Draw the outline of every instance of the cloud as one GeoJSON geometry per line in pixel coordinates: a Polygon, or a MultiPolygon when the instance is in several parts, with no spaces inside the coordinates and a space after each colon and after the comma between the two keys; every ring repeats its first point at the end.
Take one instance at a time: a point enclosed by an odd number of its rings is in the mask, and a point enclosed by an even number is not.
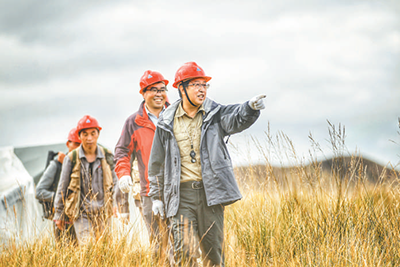
{"type": "MultiPolygon", "coordinates": [[[[172,82],[177,67],[188,61],[197,61],[213,77],[208,95],[220,103],[234,103],[246,101],[257,94],[267,93],[267,109],[248,134],[261,134],[269,120],[273,129],[288,132],[305,150],[308,132],[325,133],[327,119],[343,123],[360,136],[361,131],[369,133],[359,141],[368,148],[368,138],[379,138],[381,145],[392,130],[390,126],[392,118],[398,115],[396,99],[400,97],[399,63],[400,45],[400,34],[397,2],[347,1],[241,1],[203,1],[195,4],[176,1],[111,2],[107,1],[61,1],[45,3],[29,0],[22,3],[8,1],[0,3],[0,90],[3,96],[0,100],[0,114],[2,122],[0,133],[0,144],[26,144],[34,141],[15,136],[15,130],[23,128],[25,116],[31,126],[34,120],[60,141],[61,135],[56,134],[61,119],[71,123],[84,113],[98,114],[108,129],[113,128],[109,141],[119,136],[120,127],[113,124],[113,119],[120,118],[121,127],[125,118],[136,109],[141,100],[137,92],[139,78],[146,69],[158,70],[172,82]],[[104,99],[111,101],[107,105],[111,111],[103,111],[104,99]],[[380,135],[374,130],[378,127],[383,129],[380,135]]],[[[177,99],[177,92],[171,87],[169,94],[171,100],[177,99]]],[[[350,136],[351,142],[357,143],[357,139],[350,136]]],[[[40,131],[34,127],[33,135],[40,131]]]]}

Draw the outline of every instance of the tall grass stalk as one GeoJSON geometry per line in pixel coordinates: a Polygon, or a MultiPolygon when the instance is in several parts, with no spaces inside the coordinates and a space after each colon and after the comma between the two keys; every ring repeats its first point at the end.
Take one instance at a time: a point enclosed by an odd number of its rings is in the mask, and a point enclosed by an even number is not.
{"type": "MultiPolygon", "coordinates": [[[[225,256],[226,266],[400,266],[400,194],[397,171],[385,168],[373,184],[367,176],[367,167],[358,153],[350,154],[345,146],[345,131],[340,125],[337,129],[330,122],[329,141],[335,157],[328,169],[324,168],[318,156],[322,151],[311,135],[309,136],[312,146],[307,161],[296,154],[295,147],[289,137],[282,133],[272,136],[268,128],[265,141],[253,140],[265,160],[265,164],[237,169],[237,176],[243,195],[243,200],[225,208],[225,256]],[[290,159],[293,163],[291,167],[282,166],[278,168],[271,165],[272,157],[279,160],[290,159]]],[[[161,266],[151,255],[151,248],[139,244],[133,234],[133,239],[126,236],[115,238],[105,237],[84,247],[57,247],[49,237],[20,244],[12,244],[4,247],[0,257],[0,266],[161,266]]]]}

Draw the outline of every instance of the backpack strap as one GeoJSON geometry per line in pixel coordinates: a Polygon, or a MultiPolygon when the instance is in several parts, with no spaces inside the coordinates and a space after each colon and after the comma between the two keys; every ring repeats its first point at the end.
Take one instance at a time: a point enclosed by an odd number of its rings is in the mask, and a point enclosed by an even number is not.
{"type": "Polygon", "coordinates": [[[75,166],[77,158],[77,149],[74,149],[72,152],[72,158],[70,158],[72,163],[72,166],[75,166]]]}
{"type": "Polygon", "coordinates": [[[112,215],[113,198],[114,186],[112,173],[113,161],[113,157],[111,153],[105,148],[101,146],[99,146],[99,148],[105,157],[101,159],[101,163],[103,172],[103,182],[104,204],[104,208],[105,214],[109,219],[112,215]],[[110,163],[110,159],[111,157],[111,161],[110,163]]]}
{"type": "Polygon", "coordinates": [[[114,156],[111,151],[106,148],[102,146],[100,146],[103,150],[104,151],[104,155],[108,165],[109,165],[112,171],[114,168],[114,156]]]}
{"type": "Polygon", "coordinates": [[[80,185],[81,167],[80,160],[77,153],[79,148],[78,148],[68,153],[68,156],[72,163],[70,177],[70,182],[67,189],[67,195],[65,198],[64,211],[65,215],[69,218],[70,221],[75,221],[79,215],[80,195],[80,189],[81,183],[80,185]]]}
{"type": "MultiPolygon", "coordinates": [[[[56,171],[53,182],[51,187],[51,191],[56,192],[57,190],[58,185],[60,178],[61,173],[62,165],[58,160],[53,160],[55,163],[57,168],[56,171]]],[[[55,194],[54,195],[55,197],[55,194]]],[[[53,200],[54,202],[54,199],[53,200]]]]}

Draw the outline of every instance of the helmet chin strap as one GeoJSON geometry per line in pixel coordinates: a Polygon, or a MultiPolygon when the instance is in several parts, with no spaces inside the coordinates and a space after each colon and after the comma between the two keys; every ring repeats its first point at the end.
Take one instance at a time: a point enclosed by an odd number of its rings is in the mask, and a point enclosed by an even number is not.
{"type": "Polygon", "coordinates": [[[186,96],[189,102],[192,106],[196,107],[198,106],[194,104],[190,99],[187,93],[186,86],[182,83],[183,88],[186,96]]]}

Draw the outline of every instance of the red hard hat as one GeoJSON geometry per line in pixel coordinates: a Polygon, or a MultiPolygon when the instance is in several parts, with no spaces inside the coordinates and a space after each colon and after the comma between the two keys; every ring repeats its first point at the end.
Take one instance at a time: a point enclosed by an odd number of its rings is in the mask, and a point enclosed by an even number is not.
{"type": "Polygon", "coordinates": [[[68,141],[77,142],[77,143],[81,143],[81,141],[78,136],[77,128],[72,128],[74,129],[71,129],[68,135],[68,141]]]}
{"type": "Polygon", "coordinates": [[[97,128],[99,131],[103,129],[99,126],[99,125],[98,121],[93,117],[90,116],[90,115],[86,115],[78,121],[77,127],[78,135],[82,130],[90,128],[97,128]]]}
{"type": "Polygon", "coordinates": [[[146,70],[140,80],[140,93],[143,94],[143,90],[147,87],[153,84],[160,82],[164,82],[166,86],[170,82],[164,78],[162,74],[156,71],[146,70]]]}
{"type": "Polygon", "coordinates": [[[175,75],[175,81],[173,85],[173,87],[177,88],[178,84],[183,81],[188,79],[201,78],[205,78],[207,82],[212,79],[211,78],[211,77],[205,75],[205,73],[203,69],[194,62],[188,62],[184,64],[177,70],[177,71],[175,75]]]}

